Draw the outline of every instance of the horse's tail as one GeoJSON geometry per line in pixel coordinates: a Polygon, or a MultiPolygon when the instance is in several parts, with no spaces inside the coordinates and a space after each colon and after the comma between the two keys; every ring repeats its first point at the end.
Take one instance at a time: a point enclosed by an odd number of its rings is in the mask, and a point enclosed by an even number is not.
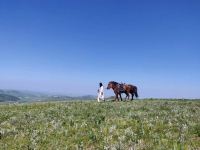
{"type": "Polygon", "coordinates": [[[135,86],[135,95],[137,99],[138,97],[137,86],[136,88],[135,86]]]}

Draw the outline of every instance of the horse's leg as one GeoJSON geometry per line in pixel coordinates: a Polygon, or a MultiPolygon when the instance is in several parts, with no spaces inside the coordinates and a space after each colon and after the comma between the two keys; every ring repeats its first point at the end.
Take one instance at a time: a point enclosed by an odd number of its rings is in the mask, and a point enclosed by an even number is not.
{"type": "Polygon", "coordinates": [[[128,96],[126,92],[125,95],[126,93],[125,101],[126,101],[128,96]]]}
{"type": "Polygon", "coordinates": [[[128,96],[128,94],[129,93],[125,92],[126,96],[125,100],[127,100],[128,96]]]}
{"type": "Polygon", "coordinates": [[[127,95],[129,101],[129,93],[127,91],[127,95]]]}
{"type": "Polygon", "coordinates": [[[134,94],[135,93],[131,93],[132,97],[131,101],[132,99],[133,101],[134,94]]]}
{"type": "Polygon", "coordinates": [[[115,91],[116,98],[115,96],[115,101],[118,100],[119,101],[118,97],[118,93],[116,92],[115,91]]]}
{"type": "Polygon", "coordinates": [[[115,100],[116,102],[118,98],[118,95],[116,93],[115,100]]]}
{"type": "Polygon", "coordinates": [[[121,93],[119,93],[121,101],[122,101],[122,98],[121,93]]]}

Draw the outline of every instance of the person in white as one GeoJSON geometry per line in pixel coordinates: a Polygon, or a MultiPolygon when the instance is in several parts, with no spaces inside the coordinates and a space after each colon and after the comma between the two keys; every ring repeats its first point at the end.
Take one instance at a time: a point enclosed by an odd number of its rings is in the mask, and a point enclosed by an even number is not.
{"type": "Polygon", "coordinates": [[[102,83],[100,81],[99,85],[98,94],[97,101],[100,102],[100,99],[104,101],[105,101],[104,96],[104,88],[102,83]]]}

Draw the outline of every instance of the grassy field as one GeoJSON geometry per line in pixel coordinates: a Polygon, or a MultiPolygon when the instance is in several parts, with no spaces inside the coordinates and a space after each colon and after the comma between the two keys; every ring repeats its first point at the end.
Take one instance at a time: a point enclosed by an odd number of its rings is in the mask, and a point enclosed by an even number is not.
{"type": "Polygon", "coordinates": [[[200,101],[162,100],[135,100],[137,101],[121,102],[112,102],[98,103],[95,101],[57,102],[24,103],[22,104],[0,104],[0,149],[84,149],[109,149],[113,150],[128,149],[194,149],[200,149],[200,101]]]}

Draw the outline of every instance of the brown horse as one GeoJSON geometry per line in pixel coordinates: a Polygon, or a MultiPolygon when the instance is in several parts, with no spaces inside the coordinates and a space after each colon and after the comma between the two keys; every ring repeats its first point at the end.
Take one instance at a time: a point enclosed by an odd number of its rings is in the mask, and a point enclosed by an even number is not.
{"type": "MultiPolygon", "coordinates": [[[[123,84],[123,87],[126,92],[131,94],[132,96],[131,100],[133,100],[134,94],[136,97],[137,98],[138,97],[137,88],[136,86],[129,84],[123,84]]],[[[127,98],[127,96],[129,100],[129,94],[125,97],[127,98]]]]}
{"type": "Polygon", "coordinates": [[[128,92],[124,89],[123,84],[120,84],[114,81],[110,81],[108,84],[107,89],[113,89],[114,92],[116,96],[115,98],[115,102],[117,99],[119,101],[118,95],[120,96],[121,102],[122,100],[121,93],[125,93],[127,98],[128,96],[129,98],[129,96],[128,92]]]}

